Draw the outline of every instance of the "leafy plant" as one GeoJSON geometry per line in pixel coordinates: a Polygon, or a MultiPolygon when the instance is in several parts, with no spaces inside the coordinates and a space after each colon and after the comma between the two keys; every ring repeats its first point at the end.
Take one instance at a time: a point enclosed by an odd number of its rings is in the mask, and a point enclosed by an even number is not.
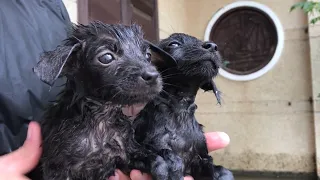
{"type": "MultiPolygon", "coordinates": [[[[310,20],[311,25],[312,24],[314,24],[319,21],[320,21],[320,2],[308,1],[304,1],[306,2],[301,2],[297,3],[292,6],[291,5],[290,12],[291,12],[296,9],[300,9],[304,11],[306,13],[310,15],[314,16],[316,12],[316,16],[310,20]]],[[[318,93],[317,98],[320,98],[320,93],[318,93]]]]}
{"type": "MultiPolygon", "coordinates": [[[[304,1],[306,2],[301,2],[297,3],[292,6],[291,5],[290,12],[296,9],[300,9],[304,11],[304,12],[308,14],[313,15],[316,13],[319,14],[320,12],[320,2],[308,1],[304,1]]],[[[311,19],[310,22],[312,24],[314,24],[320,20],[320,16],[319,15],[317,16],[316,17],[311,19]]]]}
{"type": "Polygon", "coordinates": [[[230,65],[230,61],[223,61],[223,66],[226,67],[229,63],[230,65]]]}

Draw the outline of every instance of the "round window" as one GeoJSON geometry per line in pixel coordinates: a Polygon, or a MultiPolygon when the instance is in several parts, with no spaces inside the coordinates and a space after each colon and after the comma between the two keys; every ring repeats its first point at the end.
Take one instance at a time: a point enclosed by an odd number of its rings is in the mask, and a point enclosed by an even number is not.
{"type": "Polygon", "coordinates": [[[235,80],[251,80],[261,76],[273,67],[278,60],[282,49],[284,40],[282,27],[276,15],[267,7],[257,3],[248,1],[239,1],[221,9],[214,15],[207,28],[205,36],[205,40],[210,40],[216,43],[218,46],[223,59],[223,64],[220,71],[221,75],[227,78],[235,80]]]}

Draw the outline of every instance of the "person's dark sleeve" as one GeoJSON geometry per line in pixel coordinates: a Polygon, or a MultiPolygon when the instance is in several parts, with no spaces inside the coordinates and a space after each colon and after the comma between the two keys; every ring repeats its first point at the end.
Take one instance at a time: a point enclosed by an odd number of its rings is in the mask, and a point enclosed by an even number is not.
{"type": "Polygon", "coordinates": [[[63,80],[59,80],[51,89],[45,84],[41,82],[32,71],[32,67],[37,63],[39,56],[41,52],[54,49],[66,37],[68,28],[71,24],[69,16],[62,0],[1,0],[0,3],[0,155],[6,154],[19,148],[23,143],[26,137],[27,127],[30,120],[40,121],[44,109],[49,102],[54,99],[61,89],[60,85],[64,84],[63,80]]]}

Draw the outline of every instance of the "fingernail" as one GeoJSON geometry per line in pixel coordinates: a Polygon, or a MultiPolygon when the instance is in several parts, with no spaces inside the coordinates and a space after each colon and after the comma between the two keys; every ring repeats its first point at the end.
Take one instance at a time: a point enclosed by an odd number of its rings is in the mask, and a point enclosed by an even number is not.
{"type": "Polygon", "coordinates": [[[185,180],[195,180],[190,176],[188,176],[183,179],[185,180]]]}
{"type": "Polygon", "coordinates": [[[132,180],[144,180],[144,178],[141,172],[136,170],[132,170],[134,171],[131,171],[130,176],[132,180]]]}
{"type": "Polygon", "coordinates": [[[27,139],[30,140],[32,136],[32,129],[29,123],[27,134],[27,139]]]}
{"type": "Polygon", "coordinates": [[[229,144],[230,140],[230,137],[224,132],[218,132],[219,137],[222,139],[225,144],[229,144]]]}

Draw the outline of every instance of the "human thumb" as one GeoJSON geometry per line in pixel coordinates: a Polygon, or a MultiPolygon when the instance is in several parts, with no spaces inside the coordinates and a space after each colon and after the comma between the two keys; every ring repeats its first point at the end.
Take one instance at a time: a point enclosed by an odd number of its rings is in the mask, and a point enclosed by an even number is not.
{"type": "Polygon", "coordinates": [[[41,130],[39,124],[35,122],[30,122],[28,129],[28,132],[27,137],[22,147],[11,153],[4,155],[0,157],[0,171],[3,172],[19,174],[23,174],[27,173],[33,169],[37,165],[40,158],[42,152],[42,148],[40,147],[41,143],[41,130]]]}

